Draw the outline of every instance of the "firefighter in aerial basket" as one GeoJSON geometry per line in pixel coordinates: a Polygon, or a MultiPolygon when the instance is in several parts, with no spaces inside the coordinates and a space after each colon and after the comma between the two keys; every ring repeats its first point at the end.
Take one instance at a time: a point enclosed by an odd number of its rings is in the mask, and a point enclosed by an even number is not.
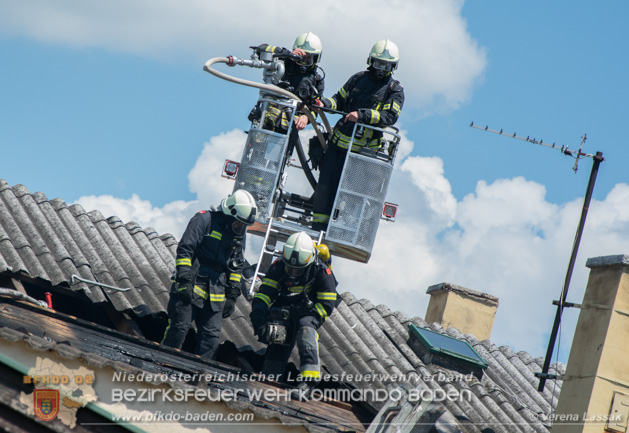
{"type": "Polygon", "coordinates": [[[299,399],[308,399],[316,382],[321,377],[317,330],[332,312],[337,304],[338,295],[336,290],[337,282],[331,270],[319,257],[313,241],[304,231],[290,236],[284,245],[282,259],[273,263],[266,274],[261,286],[252,303],[251,322],[259,341],[268,345],[261,373],[268,375],[282,375],[294,344],[297,343],[300,360],[300,370],[297,387],[291,393],[291,397],[299,399]]]}
{"type": "MultiPolygon", "coordinates": [[[[367,70],[354,74],[335,95],[329,98],[324,98],[319,101],[324,107],[349,113],[338,121],[328,142],[328,148],[319,164],[320,175],[313,196],[313,221],[312,228],[317,231],[326,230],[329,222],[332,209],[354,127],[357,123],[382,128],[394,125],[398,120],[404,101],[404,89],[397,80],[393,79],[392,75],[399,63],[399,51],[397,45],[387,39],[377,42],[372,48],[367,61],[368,66],[367,70]]],[[[382,146],[382,132],[360,127],[357,131],[350,151],[360,153],[363,148],[376,150],[382,146]]],[[[310,149],[311,156],[317,153],[310,149]]],[[[311,140],[310,145],[317,144],[311,140]]]]}
{"type": "Polygon", "coordinates": [[[214,359],[218,348],[223,318],[229,317],[234,311],[237,297],[241,294],[241,282],[244,260],[247,227],[255,222],[257,207],[253,197],[246,190],[237,190],[221,202],[220,208],[213,207],[196,213],[190,221],[178,245],[176,259],[176,271],[168,306],[169,322],[165,332],[162,344],[180,349],[193,320],[197,326],[197,336],[195,353],[207,359],[214,359]]]}
{"type": "MultiPolygon", "coordinates": [[[[322,45],[320,40],[313,32],[307,32],[299,35],[294,42],[292,50],[282,47],[265,44],[257,46],[257,52],[271,52],[280,56],[284,56],[285,72],[278,86],[298,96],[304,104],[315,104],[324,92],[324,80],[325,74],[318,64],[322,54],[322,45]]],[[[285,108],[272,104],[267,109],[265,120],[259,119],[262,107],[256,106],[250,113],[249,120],[262,122],[264,128],[284,134],[289,130],[289,116],[285,108]]],[[[297,131],[303,130],[308,124],[309,120],[300,107],[297,111],[294,119],[296,127],[291,130],[291,140],[298,140],[297,131]]]]}

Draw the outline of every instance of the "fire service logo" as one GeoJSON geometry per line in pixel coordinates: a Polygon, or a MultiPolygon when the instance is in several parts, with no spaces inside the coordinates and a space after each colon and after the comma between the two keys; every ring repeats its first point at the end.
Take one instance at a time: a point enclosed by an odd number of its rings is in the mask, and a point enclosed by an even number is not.
{"type": "Polygon", "coordinates": [[[59,390],[49,389],[34,389],[34,411],[36,416],[43,421],[51,421],[55,419],[59,413],[60,401],[60,395],[59,390]]]}
{"type": "Polygon", "coordinates": [[[93,385],[95,381],[94,372],[82,366],[75,369],[69,368],[50,359],[37,357],[35,366],[28,370],[27,375],[23,375],[23,382],[28,388],[33,387],[32,393],[21,392],[19,400],[26,408],[25,413],[44,421],[51,421],[60,422],[72,429],[76,426],[76,414],[79,408],[84,407],[91,402],[98,401],[93,385]]]}

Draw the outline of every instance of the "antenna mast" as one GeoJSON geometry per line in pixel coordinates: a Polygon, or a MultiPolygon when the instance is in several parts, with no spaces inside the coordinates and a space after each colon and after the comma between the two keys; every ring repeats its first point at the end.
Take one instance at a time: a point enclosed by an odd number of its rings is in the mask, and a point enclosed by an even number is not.
{"type": "Polygon", "coordinates": [[[604,161],[602,153],[598,152],[594,155],[581,152],[586,139],[586,134],[583,135],[578,151],[569,150],[567,146],[558,146],[553,143],[544,143],[542,139],[538,140],[529,136],[525,138],[516,135],[516,133],[510,134],[504,133],[502,129],[498,130],[494,130],[487,127],[479,127],[472,122],[470,126],[478,129],[521,140],[559,150],[564,154],[575,158],[575,163],[572,170],[577,173],[579,158],[586,157],[592,158],[593,162],[592,168],[585,196],[580,220],[575,237],[569,264],[561,294],[561,299],[557,302],[553,302],[557,307],[557,311],[552,329],[543,367],[541,372],[534,375],[540,379],[538,387],[539,392],[544,391],[546,379],[556,379],[556,376],[548,374],[551,361],[564,307],[569,306],[566,300],[572,274],[576,260],[577,254],[589,207],[592,194],[600,163],[604,161]]]}

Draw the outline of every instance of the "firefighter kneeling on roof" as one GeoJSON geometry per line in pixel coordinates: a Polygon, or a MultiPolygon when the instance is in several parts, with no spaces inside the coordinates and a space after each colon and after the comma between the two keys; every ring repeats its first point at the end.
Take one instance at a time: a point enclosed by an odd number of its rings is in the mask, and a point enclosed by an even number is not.
{"type": "Polygon", "coordinates": [[[263,374],[282,375],[294,344],[297,343],[300,360],[300,383],[291,393],[291,397],[302,400],[310,398],[314,383],[321,377],[317,330],[332,312],[337,304],[338,296],[336,290],[337,282],[331,270],[319,257],[313,241],[304,231],[290,235],[284,246],[282,259],[273,263],[266,274],[261,286],[252,303],[251,321],[260,342],[269,344],[262,369],[263,374]]]}

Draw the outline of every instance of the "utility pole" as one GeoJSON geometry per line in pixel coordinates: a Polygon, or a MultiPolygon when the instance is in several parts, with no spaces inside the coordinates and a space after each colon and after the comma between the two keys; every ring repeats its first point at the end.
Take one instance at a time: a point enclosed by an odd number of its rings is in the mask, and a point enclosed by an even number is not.
{"type": "Polygon", "coordinates": [[[595,155],[583,153],[582,148],[586,140],[586,135],[583,136],[578,151],[569,150],[567,146],[556,146],[555,143],[545,143],[541,140],[531,139],[529,135],[526,138],[511,134],[504,133],[503,130],[494,130],[487,127],[480,127],[471,122],[471,127],[540,145],[560,150],[563,154],[571,156],[575,158],[575,163],[572,170],[576,173],[578,169],[578,162],[581,157],[587,157],[592,158],[593,163],[586,191],[579,224],[577,230],[574,241],[571,255],[559,302],[552,302],[557,306],[557,310],[542,370],[543,371],[534,375],[540,379],[538,387],[539,392],[543,391],[547,379],[557,379],[557,376],[548,374],[551,361],[564,307],[571,305],[566,302],[567,295],[586,219],[600,163],[604,161],[601,151],[596,153],[595,155]]]}

